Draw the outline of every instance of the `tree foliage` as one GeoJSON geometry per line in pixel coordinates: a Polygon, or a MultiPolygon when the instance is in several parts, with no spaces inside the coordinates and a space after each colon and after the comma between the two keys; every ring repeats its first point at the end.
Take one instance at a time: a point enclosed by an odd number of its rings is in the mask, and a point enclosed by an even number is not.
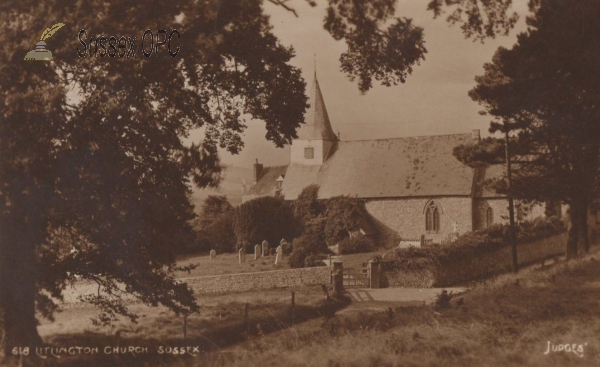
{"type": "Polygon", "coordinates": [[[266,197],[260,197],[244,203],[234,210],[233,219],[233,227],[238,244],[247,241],[252,245],[257,244],[261,244],[263,240],[267,240],[271,247],[275,246],[280,242],[282,238],[289,239],[294,238],[297,234],[297,226],[295,222],[291,205],[279,197],[264,196],[266,197]]]}
{"type": "Polygon", "coordinates": [[[233,214],[234,208],[229,202],[226,196],[209,195],[204,201],[198,218],[194,222],[194,229],[196,232],[196,239],[193,244],[186,252],[194,252],[207,251],[214,249],[219,253],[235,251],[236,238],[233,229],[233,214]]]}
{"type": "MultiPolygon", "coordinates": [[[[529,30],[519,35],[517,44],[511,49],[499,48],[491,62],[484,66],[485,74],[476,78],[477,85],[470,93],[471,97],[482,105],[487,113],[494,117],[489,131],[512,131],[511,149],[517,152],[521,159],[515,166],[515,183],[514,192],[522,197],[553,201],[563,201],[570,204],[571,227],[567,249],[568,257],[576,256],[580,250],[589,248],[587,225],[587,210],[589,203],[598,197],[598,168],[600,148],[600,110],[597,102],[600,98],[600,71],[596,66],[600,61],[600,25],[596,20],[600,13],[600,3],[593,1],[567,2],[555,0],[531,1],[530,6],[533,13],[527,20],[529,30]]],[[[479,154],[486,149],[478,146],[479,154]]],[[[464,157],[475,152],[468,153],[463,149],[464,157]]],[[[492,144],[487,145],[493,151],[492,144]]]]}
{"type": "Polygon", "coordinates": [[[331,246],[344,239],[350,237],[351,233],[364,229],[365,225],[371,227],[371,223],[372,219],[366,210],[362,201],[358,199],[345,196],[338,196],[327,200],[326,204],[327,210],[325,216],[326,219],[325,232],[327,244],[331,246]]]}

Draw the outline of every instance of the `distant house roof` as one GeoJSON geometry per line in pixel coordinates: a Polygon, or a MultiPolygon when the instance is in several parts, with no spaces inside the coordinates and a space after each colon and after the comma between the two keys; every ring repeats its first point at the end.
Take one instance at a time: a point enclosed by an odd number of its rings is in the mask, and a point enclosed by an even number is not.
{"type": "Polygon", "coordinates": [[[277,190],[277,179],[281,176],[285,176],[288,165],[282,166],[272,166],[264,167],[261,174],[256,183],[256,184],[251,187],[246,194],[247,195],[259,196],[268,195],[274,195],[277,190]]]}
{"type": "Polygon", "coordinates": [[[300,127],[297,132],[298,138],[302,140],[319,140],[338,141],[337,137],[332,129],[324,101],[315,72],[309,103],[312,104],[311,105],[305,116],[306,116],[305,123],[300,125],[300,127]]]}
{"type": "Polygon", "coordinates": [[[474,170],[459,162],[451,153],[456,145],[473,143],[472,134],[457,134],[452,135],[413,137],[361,141],[339,142],[337,150],[322,166],[306,166],[292,163],[287,170],[282,192],[286,199],[295,199],[304,187],[314,183],[320,186],[319,195],[322,199],[342,195],[355,196],[361,198],[378,198],[436,196],[470,196],[472,192],[474,170]]]}

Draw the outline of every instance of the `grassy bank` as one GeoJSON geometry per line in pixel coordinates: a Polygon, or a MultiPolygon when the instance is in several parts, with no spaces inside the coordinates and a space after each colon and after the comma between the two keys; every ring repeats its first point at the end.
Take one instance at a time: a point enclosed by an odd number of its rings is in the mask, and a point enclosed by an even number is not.
{"type": "Polygon", "coordinates": [[[294,310],[291,306],[291,289],[275,289],[266,291],[207,296],[200,298],[201,312],[187,317],[186,338],[183,337],[183,317],[175,315],[164,308],[147,307],[143,305],[132,305],[133,310],[141,316],[139,323],[135,324],[124,321],[116,323],[110,327],[96,327],[91,324],[89,319],[94,316],[96,311],[90,307],[70,306],[56,316],[55,323],[46,322],[38,328],[48,346],[56,348],[76,346],[98,348],[99,353],[92,355],[67,355],[63,351],[61,358],[51,357],[46,359],[33,355],[27,358],[31,365],[58,366],[156,366],[187,365],[198,360],[190,356],[159,354],[160,348],[191,346],[201,353],[217,350],[289,328],[293,325],[312,319],[334,314],[336,310],[346,305],[349,301],[345,298],[327,300],[321,286],[303,286],[294,288],[294,310]],[[104,353],[104,347],[134,347],[147,348],[148,352],[109,354],[104,353]],[[246,305],[248,305],[248,313],[246,318],[246,305]]]}
{"type": "Polygon", "coordinates": [[[544,268],[529,269],[517,275],[506,275],[478,286],[469,293],[452,299],[447,308],[425,307],[401,308],[384,312],[331,318],[316,330],[302,334],[286,333],[285,337],[258,339],[253,347],[213,355],[197,361],[198,366],[446,366],[600,366],[600,261],[596,260],[592,257],[544,268]],[[554,345],[574,343],[581,346],[581,355],[565,351],[545,353],[549,342],[554,345]]]}

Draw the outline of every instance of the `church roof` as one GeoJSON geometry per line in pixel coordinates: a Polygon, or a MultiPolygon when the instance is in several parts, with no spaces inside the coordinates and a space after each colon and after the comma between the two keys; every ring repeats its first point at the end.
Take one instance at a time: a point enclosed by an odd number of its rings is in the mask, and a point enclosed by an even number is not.
{"type": "Polygon", "coordinates": [[[300,127],[297,132],[298,139],[305,140],[320,140],[337,141],[337,138],[332,129],[318,81],[315,72],[310,98],[310,107],[306,114],[305,123],[300,125],[300,127]]]}
{"type": "Polygon", "coordinates": [[[268,166],[263,168],[261,175],[255,185],[250,188],[246,194],[249,195],[272,195],[276,193],[277,187],[277,179],[281,176],[285,177],[286,172],[288,165],[284,165],[282,166],[268,166]]]}
{"type": "Polygon", "coordinates": [[[437,196],[470,196],[472,192],[474,170],[458,161],[451,152],[455,146],[474,142],[471,134],[458,134],[456,135],[430,136],[344,142],[339,142],[337,150],[322,166],[306,166],[292,163],[287,170],[282,192],[286,199],[295,199],[304,187],[314,183],[320,186],[319,195],[322,199],[341,195],[347,195],[362,198],[379,198],[437,196]]]}

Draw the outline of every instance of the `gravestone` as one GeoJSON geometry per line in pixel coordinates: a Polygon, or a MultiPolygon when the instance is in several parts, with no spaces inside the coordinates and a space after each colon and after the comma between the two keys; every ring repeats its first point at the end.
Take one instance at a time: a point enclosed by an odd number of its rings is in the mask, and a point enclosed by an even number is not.
{"type": "Polygon", "coordinates": [[[281,245],[277,247],[276,252],[275,264],[276,264],[283,259],[283,248],[281,245]]]}
{"type": "Polygon", "coordinates": [[[254,260],[256,260],[261,257],[261,246],[257,244],[254,249],[254,260]]]}
{"type": "Polygon", "coordinates": [[[214,249],[210,251],[210,259],[212,259],[216,258],[216,252],[214,249]]]}
{"type": "Polygon", "coordinates": [[[269,245],[267,241],[265,240],[263,240],[262,245],[262,255],[263,257],[268,255],[269,245]]]}
{"type": "Polygon", "coordinates": [[[240,264],[244,263],[245,261],[245,257],[246,253],[245,252],[245,247],[244,249],[243,247],[239,249],[238,254],[238,259],[240,264]]]}

